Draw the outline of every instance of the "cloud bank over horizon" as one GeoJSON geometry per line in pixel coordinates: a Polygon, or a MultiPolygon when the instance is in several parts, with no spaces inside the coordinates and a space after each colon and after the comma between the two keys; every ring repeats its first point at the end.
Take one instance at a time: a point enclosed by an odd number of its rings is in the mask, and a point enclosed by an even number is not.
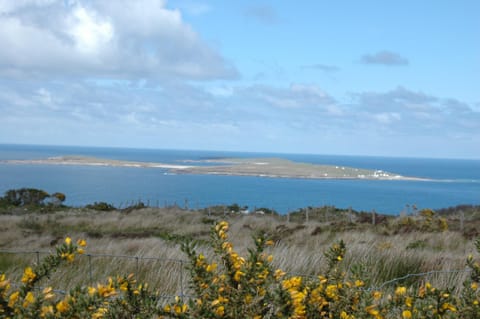
{"type": "MultiPolygon", "coordinates": [[[[375,51],[379,47],[388,48],[388,41],[367,48],[363,45],[346,50],[338,48],[338,58],[314,47],[308,35],[291,37],[281,30],[306,30],[305,26],[287,16],[287,8],[251,3],[241,8],[181,1],[142,0],[96,1],[23,0],[0,2],[0,138],[0,143],[49,144],[190,149],[204,149],[335,154],[480,158],[480,96],[466,91],[471,83],[449,83],[452,90],[445,90],[443,82],[421,80],[429,74],[430,66],[422,55],[415,55],[407,45],[403,51],[396,48],[375,51]],[[317,55],[306,56],[305,50],[298,53],[296,48],[307,48],[317,55]],[[281,72],[267,69],[269,65],[278,66],[281,72]],[[242,27],[246,17],[254,24],[242,27]]],[[[477,45],[472,50],[480,53],[477,45]]]]}

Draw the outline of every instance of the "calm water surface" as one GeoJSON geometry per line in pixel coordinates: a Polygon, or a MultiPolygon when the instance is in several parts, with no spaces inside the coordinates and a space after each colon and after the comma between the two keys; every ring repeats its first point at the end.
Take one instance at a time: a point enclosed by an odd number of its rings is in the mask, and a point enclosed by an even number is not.
{"type": "Polygon", "coordinates": [[[204,151],[153,150],[131,149],[41,146],[0,145],[0,160],[11,159],[37,159],[65,155],[82,155],[113,159],[181,164],[185,160],[197,160],[220,157],[279,157],[301,162],[347,166],[388,171],[403,175],[430,178],[435,181],[377,181],[355,180],[314,180],[229,176],[193,175],[172,175],[161,169],[143,168],[0,164],[0,194],[11,188],[29,187],[40,188],[52,193],[58,191],[67,194],[66,204],[76,206],[84,205],[96,201],[105,201],[118,206],[133,201],[141,200],[152,205],[178,204],[183,206],[186,200],[190,208],[201,208],[209,205],[237,203],[251,207],[266,207],[275,209],[282,213],[302,207],[311,206],[333,205],[338,207],[369,211],[374,209],[378,212],[397,214],[407,206],[414,204],[421,208],[438,208],[466,204],[480,204],[480,160],[425,159],[292,154],[244,153],[204,151]]]}

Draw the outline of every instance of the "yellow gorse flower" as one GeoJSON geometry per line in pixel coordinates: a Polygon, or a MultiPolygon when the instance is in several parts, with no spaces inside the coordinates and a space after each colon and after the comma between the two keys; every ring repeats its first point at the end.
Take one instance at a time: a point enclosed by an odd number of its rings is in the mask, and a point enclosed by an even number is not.
{"type": "Polygon", "coordinates": [[[113,281],[111,277],[108,280],[108,284],[106,285],[98,284],[97,287],[97,291],[98,295],[104,298],[108,298],[109,297],[114,296],[118,293],[113,285],[113,281]]]}
{"type": "Polygon", "coordinates": [[[108,309],[104,307],[99,307],[96,312],[92,314],[92,319],[98,319],[103,318],[108,311],[108,309]]]}
{"type": "Polygon", "coordinates": [[[455,306],[447,302],[442,304],[441,309],[445,311],[448,310],[453,311],[451,312],[456,312],[457,310],[455,306]]]}
{"type": "Polygon", "coordinates": [[[25,308],[29,306],[29,305],[34,303],[36,299],[34,295],[30,290],[26,295],[24,299],[23,306],[25,308]]]}
{"type": "Polygon", "coordinates": [[[8,290],[10,286],[10,283],[8,279],[7,281],[5,274],[1,274],[0,277],[0,289],[3,289],[8,290]]]}
{"type": "Polygon", "coordinates": [[[86,247],[87,245],[86,241],[84,239],[80,239],[77,241],[77,245],[81,247],[86,247]]]}
{"type": "Polygon", "coordinates": [[[61,256],[61,258],[67,260],[69,262],[73,262],[75,257],[76,256],[72,253],[62,253],[61,256]]]}
{"type": "Polygon", "coordinates": [[[181,304],[183,305],[175,305],[174,307],[174,311],[176,314],[180,314],[184,313],[188,310],[188,306],[185,304],[181,304]]]}
{"type": "Polygon", "coordinates": [[[240,278],[245,275],[242,271],[237,270],[234,275],[234,280],[238,282],[242,279],[240,278]]]}
{"type": "Polygon", "coordinates": [[[36,275],[31,267],[26,267],[24,271],[24,273],[21,280],[24,283],[31,283],[36,277],[36,275]]]}
{"type": "Polygon", "coordinates": [[[404,310],[402,313],[402,318],[404,319],[408,319],[412,318],[412,314],[410,310],[404,310]]]}
{"type": "Polygon", "coordinates": [[[70,307],[67,301],[66,300],[62,300],[56,304],[56,309],[59,313],[63,313],[68,311],[70,307]]]}
{"type": "Polygon", "coordinates": [[[365,308],[365,311],[369,314],[375,317],[375,318],[379,317],[380,313],[378,309],[376,309],[377,305],[370,305],[365,308]]]}
{"type": "Polygon", "coordinates": [[[19,291],[16,291],[11,294],[9,298],[8,305],[11,308],[13,308],[19,297],[19,291]]]}
{"type": "Polygon", "coordinates": [[[44,318],[48,315],[52,315],[54,312],[53,306],[51,305],[45,305],[47,306],[42,306],[41,309],[40,317],[43,318],[44,318]]]}
{"type": "Polygon", "coordinates": [[[219,316],[223,316],[225,312],[225,308],[224,306],[220,306],[216,308],[215,313],[219,316]]]}
{"type": "Polygon", "coordinates": [[[208,272],[212,272],[216,270],[217,268],[217,264],[215,263],[211,263],[213,264],[208,264],[205,269],[208,272]]]}
{"type": "Polygon", "coordinates": [[[400,296],[401,296],[405,295],[407,291],[406,287],[400,286],[398,287],[397,287],[395,291],[395,295],[400,296]]]}
{"type": "Polygon", "coordinates": [[[274,278],[277,280],[285,276],[286,274],[285,272],[280,269],[276,269],[278,270],[275,270],[274,274],[274,278]]]}
{"type": "Polygon", "coordinates": [[[406,297],[405,300],[405,305],[408,307],[412,307],[412,303],[413,299],[410,297],[406,297]]]}

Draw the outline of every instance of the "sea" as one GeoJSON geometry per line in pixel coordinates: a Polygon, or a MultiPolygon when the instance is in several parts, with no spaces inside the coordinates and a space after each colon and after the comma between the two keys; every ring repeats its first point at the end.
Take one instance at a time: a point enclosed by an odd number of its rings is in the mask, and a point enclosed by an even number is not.
{"type": "MultiPolygon", "coordinates": [[[[355,210],[397,215],[403,212],[408,213],[413,207],[438,209],[461,205],[480,205],[480,160],[381,157],[361,156],[258,153],[187,150],[170,150],[57,146],[19,145],[0,145],[0,195],[7,190],[26,187],[42,189],[50,193],[61,192],[66,195],[65,205],[77,207],[96,202],[106,202],[118,207],[124,207],[140,201],[151,206],[161,207],[175,205],[191,209],[199,209],[214,205],[230,205],[236,203],[251,210],[262,207],[273,209],[282,214],[307,207],[334,206],[338,208],[351,208],[355,210]],[[121,160],[183,164],[193,161],[230,157],[243,158],[276,157],[299,162],[381,170],[407,176],[429,179],[425,181],[405,180],[318,180],[294,178],[276,178],[249,176],[220,176],[216,175],[172,174],[163,169],[153,168],[19,164],[1,163],[2,160],[19,160],[40,159],[67,155],[79,155],[121,160]]],[[[196,165],[210,165],[206,163],[196,162],[196,165]]]]}

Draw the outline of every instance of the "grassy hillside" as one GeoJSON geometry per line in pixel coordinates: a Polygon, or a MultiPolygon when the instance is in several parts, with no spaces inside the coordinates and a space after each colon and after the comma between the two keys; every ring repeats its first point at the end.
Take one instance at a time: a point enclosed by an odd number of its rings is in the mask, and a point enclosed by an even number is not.
{"type": "MultiPolygon", "coordinates": [[[[480,224],[480,209],[464,207],[462,214],[455,210],[443,212],[445,216],[425,214],[428,210],[410,216],[396,217],[338,210],[332,207],[309,208],[292,213],[288,216],[281,216],[271,213],[227,213],[223,207],[213,207],[199,211],[184,210],[177,207],[163,208],[131,208],[122,210],[102,211],[84,208],[60,208],[50,212],[39,209],[13,208],[0,216],[0,250],[9,252],[38,251],[42,253],[48,251],[64,237],[85,238],[89,244],[90,261],[84,256],[81,261],[86,267],[77,269],[85,275],[79,276],[61,272],[51,279],[72,285],[78,282],[100,279],[107,273],[139,271],[142,279],[147,279],[167,294],[179,293],[182,267],[178,263],[163,261],[168,259],[185,260],[185,255],[179,250],[179,244],[188,239],[197,241],[200,248],[209,240],[210,228],[216,221],[225,220],[230,223],[230,239],[240,253],[245,253],[252,243],[252,237],[263,231],[275,244],[269,250],[274,257],[273,265],[291,274],[312,275],[320,274],[325,265],[324,252],[335,242],[341,239],[346,243],[347,251],[345,262],[347,269],[356,269],[360,266],[369,278],[368,283],[374,287],[396,278],[415,273],[460,269],[465,267],[465,256],[474,251],[473,241],[480,224]],[[154,257],[162,260],[144,260],[143,257],[154,257]],[[95,256],[103,254],[126,257],[95,256]]],[[[0,270],[10,273],[18,279],[25,264],[36,259],[38,254],[2,253],[1,257],[0,270]]],[[[431,281],[439,286],[451,286],[461,282],[466,273],[453,273],[434,276],[431,281]]],[[[425,280],[423,278],[409,278],[409,282],[425,280]]]]}
{"type": "Polygon", "coordinates": [[[60,318],[81,317],[104,318],[184,318],[455,318],[477,318],[480,314],[480,267],[471,256],[466,268],[467,255],[477,256],[480,251],[480,241],[474,240],[480,220],[478,207],[457,207],[435,212],[428,209],[417,211],[410,215],[397,217],[325,207],[303,209],[282,217],[264,208],[249,214],[242,213],[239,205],[211,207],[197,212],[176,207],[162,208],[145,207],[142,203],[120,210],[104,203],[96,203],[83,208],[62,207],[57,200],[52,204],[3,206],[0,220],[0,314],[21,318],[60,318]],[[88,246],[85,251],[85,240],[71,241],[70,237],[86,239],[88,246]]]}

